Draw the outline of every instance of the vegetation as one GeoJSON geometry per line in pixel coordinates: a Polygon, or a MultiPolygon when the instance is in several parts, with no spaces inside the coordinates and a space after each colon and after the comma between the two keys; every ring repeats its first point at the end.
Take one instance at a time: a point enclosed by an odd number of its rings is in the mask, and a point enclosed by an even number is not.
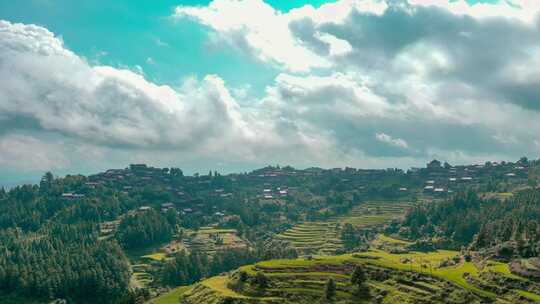
{"type": "Polygon", "coordinates": [[[471,191],[459,194],[447,201],[437,204],[425,204],[415,207],[407,214],[400,234],[412,239],[427,238],[439,240],[439,242],[446,242],[446,247],[459,248],[470,245],[471,249],[478,250],[493,249],[492,254],[508,260],[515,256],[528,257],[538,256],[540,252],[540,190],[525,190],[504,201],[493,199],[485,200],[480,198],[476,193],[471,191]]]}
{"type": "Polygon", "coordinates": [[[149,246],[169,241],[172,237],[173,233],[173,228],[177,224],[175,216],[169,217],[165,217],[153,210],[149,210],[147,211],[126,216],[121,222],[117,234],[117,238],[122,245],[127,249],[135,249],[149,246]]]}
{"type": "Polygon", "coordinates": [[[366,252],[332,257],[321,257],[310,259],[276,260],[243,267],[226,277],[219,277],[219,285],[216,289],[215,281],[205,281],[183,295],[183,303],[209,303],[221,299],[235,299],[236,303],[309,303],[321,298],[333,299],[342,303],[357,303],[367,299],[380,303],[482,303],[486,301],[497,301],[501,303],[532,303],[540,290],[539,284],[522,277],[512,276],[495,268],[487,269],[470,262],[465,262],[463,256],[458,251],[414,252],[394,254],[375,249],[366,252]],[[502,280],[507,280],[508,284],[516,284],[515,289],[501,288],[497,284],[502,280]],[[264,274],[268,281],[264,289],[259,288],[261,278],[264,274]],[[248,277],[240,281],[240,273],[245,273],[248,277]],[[202,293],[208,297],[203,301],[202,293]]]}
{"type": "Polygon", "coordinates": [[[333,278],[329,277],[327,281],[325,287],[325,298],[328,300],[330,300],[334,298],[336,294],[336,284],[333,278]]]}
{"type": "Polygon", "coordinates": [[[222,175],[217,172],[187,176],[178,168],[159,168],[137,165],[88,176],[68,176],[60,179],[47,172],[39,184],[0,190],[0,301],[8,303],[142,303],[148,300],[191,303],[294,303],[332,302],[339,303],[476,303],[493,301],[501,303],[532,303],[538,300],[540,271],[540,217],[539,162],[523,159],[515,163],[455,166],[434,161],[425,168],[406,171],[396,169],[378,170],[338,169],[267,167],[247,173],[222,175]]]}

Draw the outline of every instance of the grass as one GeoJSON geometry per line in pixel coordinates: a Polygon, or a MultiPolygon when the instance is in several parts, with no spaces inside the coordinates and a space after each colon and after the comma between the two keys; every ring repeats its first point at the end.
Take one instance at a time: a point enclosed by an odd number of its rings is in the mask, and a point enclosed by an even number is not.
{"type": "Polygon", "coordinates": [[[230,233],[235,234],[238,232],[234,229],[221,229],[210,227],[203,227],[198,230],[198,233],[205,234],[225,234],[230,233]]]}
{"type": "Polygon", "coordinates": [[[178,304],[180,296],[182,295],[192,288],[192,286],[182,286],[172,290],[169,292],[147,302],[147,304],[178,304]]]}
{"type": "MultiPolygon", "coordinates": [[[[366,202],[355,206],[347,215],[331,218],[326,221],[304,222],[295,226],[288,230],[276,236],[277,239],[289,242],[299,253],[304,255],[321,254],[335,254],[344,247],[340,238],[340,228],[345,224],[351,224],[358,227],[366,227],[380,225],[401,217],[406,211],[410,207],[410,203],[402,202],[366,202]]],[[[405,241],[393,240],[400,242],[405,241]]]]}
{"type": "Polygon", "coordinates": [[[159,253],[154,253],[142,256],[141,258],[152,259],[150,260],[158,261],[162,261],[166,258],[166,254],[158,252],[159,253]]]}
{"type": "Polygon", "coordinates": [[[529,299],[540,303],[540,295],[535,294],[530,292],[519,290],[518,289],[517,293],[529,299]]]}
{"type": "MultiPolygon", "coordinates": [[[[251,297],[240,294],[232,290],[227,287],[228,277],[226,276],[218,276],[206,280],[201,283],[204,286],[209,288],[218,293],[223,297],[241,299],[249,299],[253,297],[251,297]]],[[[277,299],[279,298],[267,297],[261,297],[257,300],[262,300],[266,299],[268,300],[277,299]]]]}
{"type": "Polygon", "coordinates": [[[501,274],[509,278],[522,281],[523,281],[527,280],[523,278],[512,273],[511,273],[510,269],[509,264],[499,262],[491,261],[490,261],[484,269],[483,271],[489,271],[501,274]]]}
{"type": "Polygon", "coordinates": [[[230,289],[226,286],[228,278],[225,276],[216,276],[218,277],[213,277],[202,282],[203,285],[213,290],[218,292],[222,295],[226,297],[239,298],[245,298],[247,297],[237,293],[230,289]]]}
{"type": "Polygon", "coordinates": [[[403,254],[392,254],[378,250],[367,252],[358,256],[379,257],[379,259],[369,259],[368,263],[390,268],[413,271],[432,275],[453,283],[482,296],[492,298],[497,297],[494,293],[483,290],[467,282],[464,276],[467,273],[473,276],[478,277],[480,271],[472,262],[464,262],[454,266],[439,268],[439,264],[445,260],[450,259],[460,254],[456,251],[440,250],[434,252],[426,253],[414,252],[403,254]]]}
{"type": "MultiPolygon", "coordinates": [[[[205,287],[192,297],[196,301],[187,303],[219,303],[199,301],[210,297],[243,299],[240,303],[295,303],[299,299],[307,303],[314,299],[319,299],[324,291],[324,285],[328,278],[333,278],[338,288],[337,303],[351,303],[358,300],[353,297],[355,288],[350,283],[350,273],[355,265],[363,265],[376,273],[392,271],[391,276],[379,281],[369,280],[368,285],[375,291],[384,291],[384,303],[441,303],[448,299],[452,300],[463,299],[473,294],[484,299],[490,299],[499,303],[514,303],[512,298],[518,294],[533,301],[540,301],[540,295],[521,290],[515,290],[505,295],[497,295],[492,292],[480,288],[475,282],[487,279],[479,276],[484,272],[495,272],[505,276],[522,280],[527,280],[511,273],[508,265],[490,260],[482,270],[473,263],[460,260],[456,265],[440,267],[442,261],[453,260],[456,256],[461,257],[458,251],[442,250],[430,252],[411,252],[400,254],[393,254],[373,247],[370,251],[360,253],[335,256],[320,256],[316,255],[311,258],[285,259],[265,261],[252,265],[241,267],[251,278],[262,272],[271,282],[271,287],[263,291],[258,298],[253,296],[252,289],[237,292],[228,288],[229,277],[223,276],[211,278],[198,285],[205,287]],[[466,278],[466,274],[476,279],[470,282],[466,278]]],[[[396,244],[406,245],[410,243],[379,234],[376,241],[396,244]]]]}
{"type": "Polygon", "coordinates": [[[409,245],[413,243],[411,242],[397,239],[389,237],[385,235],[381,234],[380,233],[377,237],[377,240],[388,243],[392,243],[404,245],[409,245]]]}

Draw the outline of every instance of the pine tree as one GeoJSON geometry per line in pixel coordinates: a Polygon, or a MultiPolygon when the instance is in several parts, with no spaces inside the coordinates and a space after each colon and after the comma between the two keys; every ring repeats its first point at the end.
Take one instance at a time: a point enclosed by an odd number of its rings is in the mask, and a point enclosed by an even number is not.
{"type": "Polygon", "coordinates": [[[335,281],[331,278],[329,278],[326,283],[325,292],[325,298],[328,300],[332,299],[335,296],[336,292],[336,285],[335,281]]]}
{"type": "Polygon", "coordinates": [[[358,265],[359,266],[356,266],[352,274],[351,279],[351,283],[356,285],[360,287],[361,286],[365,283],[366,279],[366,275],[364,270],[362,266],[358,265]]]}
{"type": "Polygon", "coordinates": [[[267,277],[261,272],[257,272],[255,279],[255,283],[259,286],[258,287],[265,289],[264,288],[268,287],[269,281],[267,277]]]}

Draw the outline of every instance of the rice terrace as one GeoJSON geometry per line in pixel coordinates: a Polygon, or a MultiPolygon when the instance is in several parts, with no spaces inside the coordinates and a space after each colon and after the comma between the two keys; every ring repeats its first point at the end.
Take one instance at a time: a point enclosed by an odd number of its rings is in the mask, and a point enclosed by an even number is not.
{"type": "Polygon", "coordinates": [[[0,304],[540,304],[540,0],[112,0],[0,0],[0,304]]]}
{"type": "MultiPolygon", "coordinates": [[[[379,295],[380,303],[436,303],[448,301],[452,303],[479,303],[490,302],[499,303],[534,302],[540,300],[539,296],[527,289],[535,284],[525,278],[511,274],[507,264],[490,261],[475,262],[464,260],[458,251],[440,250],[432,252],[410,252],[399,254],[392,254],[376,248],[372,248],[366,252],[334,256],[315,256],[308,259],[303,258],[292,260],[275,260],[242,267],[227,276],[216,277],[184,290],[180,298],[182,303],[244,303],[312,303],[323,297],[324,287],[330,277],[336,282],[337,290],[334,303],[371,303],[358,298],[356,287],[352,284],[350,274],[354,272],[355,267],[362,267],[369,278],[365,283],[379,295]],[[502,290],[496,283],[501,280],[509,282],[517,289],[510,291],[502,290]],[[267,285],[263,288],[257,285],[257,277],[262,275],[268,279],[267,285]]],[[[380,235],[375,243],[391,246],[405,246],[410,243],[380,235]]]]}
{"type": "Polygon", "coordinates": [[[334,254],[344,249],[340,234],[341,227],[346,224],[350,224],[356,227],[367,229],[374,226],[381,225],[400,218],[406,213],[411,204],[406,202],[376,202],[363,202],[353,208],[348,214],[339,217],[335,217],[325,221],[311,222],[303,222],[280,234],[276,235],[276,239],[282,240],[288,242],[301,254],[334,254]]]}

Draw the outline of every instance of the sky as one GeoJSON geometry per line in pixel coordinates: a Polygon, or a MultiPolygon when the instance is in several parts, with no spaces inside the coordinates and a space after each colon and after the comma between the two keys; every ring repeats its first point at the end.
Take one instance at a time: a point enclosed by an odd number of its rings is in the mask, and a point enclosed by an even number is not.
{"type": "Polygon", "coordinates": [[[475,163],[490,160],[515,160],[522,156],[537,158],[540,153],[540,55],[540,5],[534,0],[493,1],[401,0],[298,0],[294,1],[262,0],[127,0],[105,1],[38,0],[0,1],[0,184],[37,179],[47,170],[59,175],[74,173],[88,174],[137,162],[166,167],[180,167],[189,173],[217,170],[223,172],[244,171],[267,165],[380,168],[421,166],[434,157],[452,163],[475,163]]]}

